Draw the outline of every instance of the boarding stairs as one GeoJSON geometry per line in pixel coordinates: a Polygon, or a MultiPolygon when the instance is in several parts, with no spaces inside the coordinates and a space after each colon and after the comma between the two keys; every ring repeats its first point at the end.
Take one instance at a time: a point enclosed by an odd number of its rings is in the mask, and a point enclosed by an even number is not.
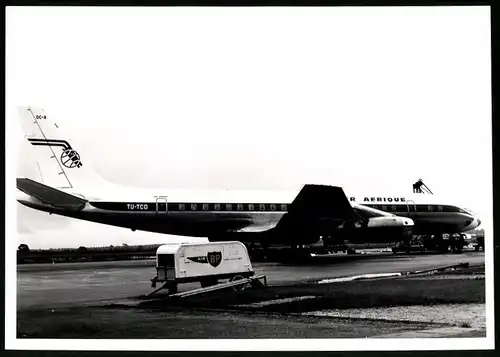
{"type": "Polygon", "coordinates": [[[431,190],[426,186],[422,180],[423,179],[419,179],[418,181],[413,184],[413,192],[416,193],[420,193],[433,194],[431,190]]]}

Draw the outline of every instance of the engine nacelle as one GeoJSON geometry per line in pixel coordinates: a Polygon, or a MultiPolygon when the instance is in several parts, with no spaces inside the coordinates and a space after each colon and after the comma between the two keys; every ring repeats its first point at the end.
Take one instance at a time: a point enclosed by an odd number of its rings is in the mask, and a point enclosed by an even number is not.
{"type": "Polygon", "coordinates": [[[407,227],[409,228],[414,226],[414,223],[412,219],[406,217],[394,216],[385,216],[381,217],[372,217],[368,219],[367,228],[374,228],[407,227]]]}

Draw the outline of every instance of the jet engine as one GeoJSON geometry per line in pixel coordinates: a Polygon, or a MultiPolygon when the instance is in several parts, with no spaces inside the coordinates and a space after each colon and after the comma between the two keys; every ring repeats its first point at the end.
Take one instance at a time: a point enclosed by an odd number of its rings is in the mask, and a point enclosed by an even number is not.
{"type": "Polygon", "coordinates": [[[372,217],[368,218],[368,222],[367,223],[366,228],[372,228],[393,227],[406,227],[410,228],[413,227],[414,223],[412,219],[406,217],[394,216],[383,216],[381,217],[372,217]]]}

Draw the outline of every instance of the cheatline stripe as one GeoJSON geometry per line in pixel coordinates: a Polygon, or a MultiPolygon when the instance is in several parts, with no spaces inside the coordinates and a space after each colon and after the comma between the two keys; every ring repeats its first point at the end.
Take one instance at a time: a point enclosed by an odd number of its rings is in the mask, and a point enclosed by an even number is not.
{"type": "MultiPolygon", "coordinates": [[[[100,209],[122,211],[160,211],[201,212],[252,212],[256,213],[282,212],[287,212],[291,203],[225,203],[181,202],[169,202],[166,207],[164,202],[111,202],[95,201],[89,203],[93,206],[100,209]]],[[[408,213],[408,209],[406,204],[388,205],[386,212],[408,213]]],[[[428,210],[428,205],[415,205],[417,210],[409,213],[418,213],[426,212],[441,213],[445,214],[451,212],[459,212],[457,211],[452,211],[450,205],[450,210],[439,212],[434,209],[431,211],[428,210]]],[[[371,207],[376,206],[371,204],[364,204],[364,206],[371,207]]]]}
{"type": "MultiPolygon", "coordinates": [[[[68,142],[64,140],[54,139],[40,139],[28,138],[32,145],[37,146],[58,146],[62,147],[64,152],[67,152],[67,150],[71,150],[70,154],[68,154],[69,159],[75,163],[78,168],[82,166],[79,155],[73,150],[71,146],[68,142]]],[[[62,164],[67,167],[66,162],[62,164]]]]}
{"type": "Polygon", "coordinates": [[[158,208],[156,202],[143,202],[139,203],[135,202],[131,203],[115,202],[90,202],[91,205],[100,209],[122,211],[161,211],[167,209],[170,211],[184,211],[188,212],[197,211],[244,212],[284,212],[288,211],[288,204],[279,203],[275,204],[244,203],[240,204],[236,203],[181,203],[177,202],[173,203],[168,203],[168,206],[165,206],[165,202],[158,202],[158,208]]]}
{"type": "Polygon", "coordinates": [[[53,139],[28,139],[28,141],[30,141],[32,145],[47,146],[61,146],[65,148],[66,149],[72,149],[71,145],[66,141],[65,140],[53,139]]]}

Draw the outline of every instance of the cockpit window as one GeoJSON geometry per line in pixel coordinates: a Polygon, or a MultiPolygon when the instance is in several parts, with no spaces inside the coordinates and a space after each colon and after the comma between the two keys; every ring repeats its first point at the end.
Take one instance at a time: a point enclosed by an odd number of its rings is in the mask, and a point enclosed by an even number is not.
{"type": "Polygon", "coordinates": [[[448,206],[443,206],[443,211],[446,212],[462,213],[474,216],[475,215],[471,212],[465,209],[455,206],[451,206],[447,205],[448,206]]]}
{"type": "Polygon", "coordinates": [[[476,216],[475,212],[470,209],[466,208],[463,209],[468,212],[470,214],[474,216],[476,216]]]}
{"type": "Polygon", "coordinates": [[[467,209],[463,208],[464,209],[460,208],[459,207],[459,212],[462,213],[468,214],[469,215],[474,216],[473,212],[467,209]]]}

